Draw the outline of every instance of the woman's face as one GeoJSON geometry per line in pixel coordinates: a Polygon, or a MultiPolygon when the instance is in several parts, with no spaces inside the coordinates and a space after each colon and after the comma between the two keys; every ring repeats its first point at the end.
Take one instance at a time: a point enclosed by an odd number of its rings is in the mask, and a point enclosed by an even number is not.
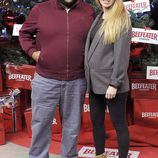
{"type": "Polygon", "coordinates": [[[115,0],[99,0],[99,1],[101,5],[104,9],[107,9],[112,6],[115,0]]]}

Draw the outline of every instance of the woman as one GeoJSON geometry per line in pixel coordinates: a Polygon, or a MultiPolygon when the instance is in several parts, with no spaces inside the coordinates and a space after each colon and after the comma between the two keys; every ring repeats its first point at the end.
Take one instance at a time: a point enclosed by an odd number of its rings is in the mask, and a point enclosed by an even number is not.
{"type": "Polygon", "coordinates": [[[130,19],[126,10],[123,4],[122,0],[97,0],[97,3],[100,7],[102,11],[96,18],[92,25],[87,38],[85,52],[85,72],[87,80],[88,88],[90,96],[90,109],[91,119],[93,127],[93,134],[96,152],[95,158],[106,158],[104,151],[105,140],[106,136],[104,125],[104,120],[106,107],[108,104],[108,107],[111,119],[117,134],[118,142],[119,158],[127,158],[129,147],[129,134],[127,125],[126,120],[126,103],[129,87],[129,83],[127,74],[127,70],[129,61],[130,46],[131,38],[131,24],[130,19]]]}

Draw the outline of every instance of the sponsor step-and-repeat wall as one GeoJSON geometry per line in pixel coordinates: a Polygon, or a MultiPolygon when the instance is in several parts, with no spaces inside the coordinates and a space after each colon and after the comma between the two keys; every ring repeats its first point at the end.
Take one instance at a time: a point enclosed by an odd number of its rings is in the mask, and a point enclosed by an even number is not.
{"type": "Polygon", "coordinates": [[[158,99],[134,99],[134,120],[135,124],[151,128],[158,128],[158,99]]]}
{"type": "MultiPolygon", "coordinates": [[[[23,65],[17,66],[13,64],[9,63],[5,65],[5,79],[2,71],[2,67],[0,64],[0,144],[5,144],[6,140],[5,133],[12,133],[20,131],[25,126],[27,127],[28,137],[31,137],[31,122],[32,114],[30,97],[31,87],[31,80],[33,79],[35,71],[35,66],[29,65],[23,65]],[[14,96],[9,92],[12,92],[16,89],[20,89],[20,93],[14,96]]],[[[142,126],[153,129],[158,129],[158,66],[153,66],[147,65],[144,71],[137,71],[138,67],[134,67],[135,71],[130,67],[132,64],[129,67],[129,73],[130,85],[129,100],[131,100],[127,102],[127,110],[129,107],[130,111],[127,111],[127,121],[128,125],[137,125],[142,126]],[[131,107],[131,102],[132,104],[132,110],[131,107]]],[[[133,25],[132,32],[132,43],[133,47],[140,43],[141,47],[136,47],[132,50],[131,48],[131,55],[135,55],[132,61],[134,64],[134,60],[137,56],[137,60],[142,61],[139,57],[141,51],[147,49],[147,44],[158,45],[158,30],[153,30],[149,27],[139,28],[133,25]]],[[[79,144],[88,145],[93,145],[94,143],[92,139],[92,127],[90,117],[90,112],[89,97],[87,92],[84,101],[81,119],[81,129],[79,137],[79,144]]],[[[149,0],[134,0],[123,2],[127,10],[132,10],[134,14],[140,13],[144,14],[151,11],[151,4],[149,0]]],[[[57,106],[55,117],[52,121],[52,132],[53,136],[52,139],[57,141],[61,141],[61,123],[59,106],[57,106]]],[[[79,156],[84,158],[89,157],[93,157],[95,153],[94,147],[88,147],[83,146],[79,152],[79,156]]],[[[114,129],[109,114],[108,109],[106,110],[105,125],[107,131],[111,131],[114,129]]],[[[106,148],[106,153],[109,157],[107,158],[118,157],[118,150],[106,148]]],[[[13,28],[13,36],[19,36],[19,29],[23,25],[15,24],[13,28]]],[[[129,151],[128,158],[138,158],[140,152],[136,151],[129,151]]]]}
{"type": "Polygon", "coordinates": [[[135,75],[131,75],[130,86],[131,86],[130,90],[131,98],[133,98],[133,112],[134,124],[135,124],[152,128],[158,128],[157,123],[158,125],[158,68],[156,67],[149,66],[147,67],[146,76],[144,76],[144,74],[135,75]]]}

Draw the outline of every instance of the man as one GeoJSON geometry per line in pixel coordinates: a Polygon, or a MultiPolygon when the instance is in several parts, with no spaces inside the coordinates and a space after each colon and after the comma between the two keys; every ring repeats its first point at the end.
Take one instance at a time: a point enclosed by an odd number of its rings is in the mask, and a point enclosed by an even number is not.
{"type": "Polygon", "coordinates": [[[59,103],[62,121],[62,158],[78,158],[77,147],[78,134],[80,127],[80,122],[82,106],[84,99],[86,88],[86,82],[84,76],[84,49],[86,37],[91,24],[94,18],[94,12],[91,6],[82,2],[81,0],[50,0],[45,2],[37,4],[32,10],[23,25],[20,31],[19,39],[22,47],[25,52],[37,62],[36,67],[36,72],[33,80],[32,81],[32,93],[31,97],[32,101],[32,142],[29,154],[29,158],[49,158],[48,152],[51,141],[51,127],[57,103],[58,105],[59,103]]]}

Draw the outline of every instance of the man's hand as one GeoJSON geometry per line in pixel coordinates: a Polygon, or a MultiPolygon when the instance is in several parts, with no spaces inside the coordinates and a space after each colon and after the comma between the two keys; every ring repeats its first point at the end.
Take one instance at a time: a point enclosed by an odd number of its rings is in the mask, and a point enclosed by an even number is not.
{"type": "Polygon", "coordinates": [[[32,54],[32,58],[37,62],[38,62],[39,58],[41,52],[39,51],[37,51],[32,54]]]}
{"type": "Polygon", "coordinates": [[[105,96],[106,99],[111,99],[115,98],[117,92],[117,88],[113,87],[114,86],[109,86],[107,89],[105,96]]]}

